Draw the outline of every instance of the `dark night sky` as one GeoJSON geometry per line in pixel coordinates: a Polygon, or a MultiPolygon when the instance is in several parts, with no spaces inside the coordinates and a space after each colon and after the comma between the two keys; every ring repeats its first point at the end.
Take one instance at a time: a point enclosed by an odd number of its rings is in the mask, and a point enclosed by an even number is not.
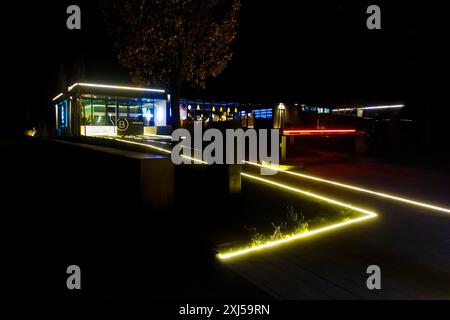
{"type": "MultiPolygon", "coordinates": [[[[411,1],[325,1],[315,0],[301,1],[283,0],[273,1],[243,0],[239,34],[235,44],[235,59],[223,74],[209,82],[206,92],[196,93],[188,89],[183,94],[192,97],[201,96],[242,100],[266,100],[285,101],[294,100],[307,103],[386,102],[407,101],[416,112],[419,108],[436,108],[449,114],[445,105],[446,79],[449,69],[449,12],[442,2],[429,1],[414,5],[411,1]],[[365,28],[367,5],[377,3],[382,11],[382,30],[370,31],[365,28]]],[[[86,1],[31,2],[28,6],[22,3],[15,4],[7,11],[9,20],[3,22],[3,42],[8,44],[3,51],[7,53],[6,66],[13,67],[9,78],[18,84],[27,84],[27,89],[20,88],[21,104],[16,106],[15,117],[22,121],[26,108],[30,110],[31,118],[46,118],[50,100],[58,91],[58,61],[71,61],[79,55],[85,58],[87,80],[111,83],[130,83],[127,74],[117,63],[104,29],[96,1],[86,1]],[[66,9],[69,4],[79,4],[82,11],[82,31],[70,31],[65,28],[66,9]]]]}

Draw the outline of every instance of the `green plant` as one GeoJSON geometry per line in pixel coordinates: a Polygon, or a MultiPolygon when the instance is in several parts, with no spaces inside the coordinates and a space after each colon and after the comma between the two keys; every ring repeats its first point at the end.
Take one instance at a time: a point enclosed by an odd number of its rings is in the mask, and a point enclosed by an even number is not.
{"type": "Polygon", "coordinates": [[[251,245],[254,246],[260,245],[267,241],[266,240],[264,236],[264,235],[258,232],[255,227],[251,227],[247,229],[252,233],[251,240],[251,245]]]}
{"type": "Polygon", "coordinates": [[[297,234],[307,232],[308,230],[310,220],[307,220],[303,214],[301,212],[300,214],[296,212],[293,206],[289,206],[287,214],[288,228],[297,234]]]}
{"type": "Polygon", "coordinates": [[[282,239],[284,236],[284,232],[286,229],[287,223],[285,222],[281,222],[278,226],[273,223],[272,224],[272,225],[274,228],[273,234],[270,236],[270,240],[273,240],[271,241],[282,239]]]}

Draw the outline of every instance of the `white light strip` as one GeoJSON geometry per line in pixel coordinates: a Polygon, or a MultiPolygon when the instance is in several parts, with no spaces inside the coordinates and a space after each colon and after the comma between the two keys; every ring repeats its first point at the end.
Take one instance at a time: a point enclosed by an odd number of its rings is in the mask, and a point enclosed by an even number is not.
{"type": "Polygon", "coordinates": [[[348,111],[352,111],[356,109],[354,108],[343,108],[339,109],[333,109],[332,112],[337,112],[348,111]]]}
{"type": "Polygon", "coordinates": [[[111,89],[128,90],[137,91],[154,92],[158,92],[163,93],[166,91],[162,89],[140,88],[136,87],[118,86],[114,85],[94,84],[90,83],[76,83],[69,87],[68,86],[68,91],[70,91],[77,86],[93,87],[100,88],[107,88],[111,89]]]}
{"type": "Polygon", "coordinates": [[[58,99],[59,97],[63,96],[63,93],[60,93],[51,100],[54,101],[58,99]]]}
{"type": "Polygon", "coordinates": [[[375,109],[381,109],[402,108],[406,106],[402,104],[397,104],[399,105],[386,105],[382,106],[364,107],[360,107],[344,108],[332,109],[332,113],[333,112],[352,111],[356,109],[368,110],[375,109]]]}
{"type": "Polygon", "coordinates": [[[380,106],[366,107],[360,108],[364,110],[379,109],[385,109],[398,108],[402,108],[405,106],[402,104],[398,105],[392,105],[380,106]]]}
{"type": "Polygon", "coordinates": [[[317,181],[334,185],[353,190],[367,193],[372,194],[377,196],[394,200],[430,209],[447,213],[450,213],[450,209],[445,208],[416,201],[400,197],[366,189],[359,187],[349,185],[330,180],[323,179],[318,177],[307,175],[289,171],[282,170],[276,167],[268,166],[246,161],[242,161],[245,163],[256,166],[271,169],[288,174],[311,180],[317,181]]]}

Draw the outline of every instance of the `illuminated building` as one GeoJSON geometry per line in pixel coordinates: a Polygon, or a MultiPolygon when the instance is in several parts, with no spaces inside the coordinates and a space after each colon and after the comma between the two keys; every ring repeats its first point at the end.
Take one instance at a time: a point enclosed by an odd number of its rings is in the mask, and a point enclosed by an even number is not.
{"type": "Polygon", "coordinates": [[[56,127],[59,135],[66,136],[76,136],[80,135],[91,136],[96,136],[157,134],[163,134],[170,131],[168,125],[170,118],[170,101],[169,96],[163,89],[153,88],[144,88],[103,84],[83,83],[75,83],[53,98],[53,102],[55,110],[56,127]]]}

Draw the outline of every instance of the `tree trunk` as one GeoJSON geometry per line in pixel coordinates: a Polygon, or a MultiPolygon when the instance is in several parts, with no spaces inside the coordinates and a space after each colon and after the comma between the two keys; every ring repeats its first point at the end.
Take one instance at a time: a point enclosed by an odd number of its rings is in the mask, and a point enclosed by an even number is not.
{"type": "Polygon", "coordinates": [[[181,126],[180,121],[180,114],[179,101],[181,97],[181,83],[178,79],[174,79],[170,82],[169,87],[169,93],[171,96],[171,107],[172,113],[171,120],[172,130],[174,130],[180,127],[181,126]]]}

